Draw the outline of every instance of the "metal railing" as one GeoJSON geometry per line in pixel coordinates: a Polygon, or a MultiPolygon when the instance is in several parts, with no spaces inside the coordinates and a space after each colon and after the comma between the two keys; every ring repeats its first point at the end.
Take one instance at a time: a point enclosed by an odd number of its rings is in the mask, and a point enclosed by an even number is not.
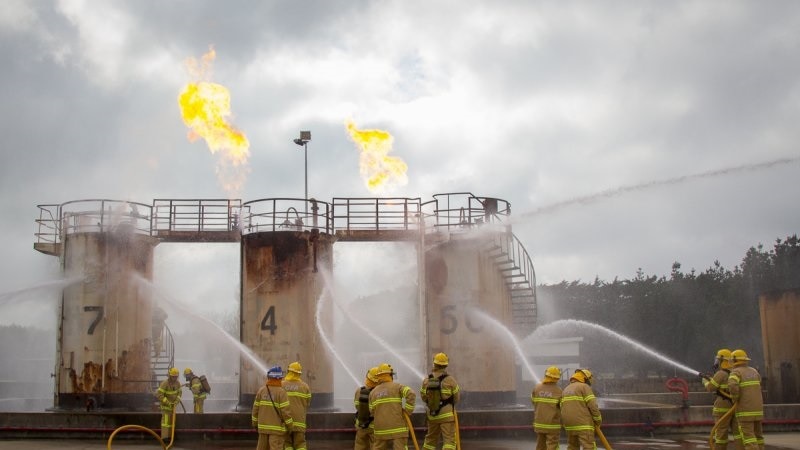
{"type": "Polygon", "coordinates": [[[510,215],[510,203],[504,200],[492,197],[479,197],[467,192],[451,193],[435,194],[433,202],[426,202],[426,208],[433,208],[426,215],[434,219],[433,226],[437,229],[467,229],[471,227],[486,224],[503,224],[507,222],[510,215]]]}
{"type": "Polygon", "coordinates": [[[419,198],[334,198],[332,219],[335,230],[358,231],[393,231],[420,230],[421,201],[419,198]]]}
{"type": "Polygon", "coordinates": [[[239,228],[241,200],[235,199],[155,199],[153,203],[152,229],[154,233],[165,232],[184,232],[233,231],[239,228]]]}
{"type": "Polygon", "coordinates": [[[261,232],[290,231],[309,231],[316,229],[324,233],[332,233],[333,227],[331,216],[331,211],[329,203],[313,199],[279,198],[270,198],[245,202],[242,206],[242,234],[247,234],[261,232]]]}

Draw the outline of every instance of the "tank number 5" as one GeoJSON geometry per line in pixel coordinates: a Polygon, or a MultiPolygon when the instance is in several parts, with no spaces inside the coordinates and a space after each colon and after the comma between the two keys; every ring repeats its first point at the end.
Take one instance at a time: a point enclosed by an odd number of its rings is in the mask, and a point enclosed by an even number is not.
{"type": "MultiPolygon", "coordinates": [[[[459,322],[454,313],[457,305],[446,305],[441,308],[440,330],[442,334],[448,335],[453,333],[457,330],[459,322]]],[[[478,333],[483,329],[479,326],[473,325],[469,316],[465,316],[465,324],[468,330],[474,333],[478,333]]]]}

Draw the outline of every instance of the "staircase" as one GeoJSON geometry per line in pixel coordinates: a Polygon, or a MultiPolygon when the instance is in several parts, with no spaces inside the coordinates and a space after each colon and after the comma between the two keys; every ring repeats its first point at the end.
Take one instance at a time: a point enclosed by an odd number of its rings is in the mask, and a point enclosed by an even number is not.
{"type": "Polygon", "coordinates": [[[151,351],[151,389],[154,393],[158,389],[160,382],[167,378],[169,368],[174,366],[174,339],[168,327],[165,324],[162,330],[162,344],[159,349],[158,343],[154,342],[151,351]]]}
{"type": "Polygon", "coordinates": [[[537,311],[536,306],[536,282],[533,264],[525,248],[513,233],[509,231],[494,234],[490,244],[486,250],[487,255],[491,258],[504,279],[509,291],[512,314],[512,324],[513,330],[517,337],[523,338],[533,332],[536,326],[537,311]]]}

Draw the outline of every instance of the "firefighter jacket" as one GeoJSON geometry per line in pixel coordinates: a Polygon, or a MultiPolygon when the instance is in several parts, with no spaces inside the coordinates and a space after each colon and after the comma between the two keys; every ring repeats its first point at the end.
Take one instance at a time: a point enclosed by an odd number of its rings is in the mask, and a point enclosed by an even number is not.
{"type": "Polygon", "coordinates": [[[408,436],[409,431],[403,413],[411,414],[415,406],[416,395],[409,387],[392,381],[379,384],[369,394],[369,409],[374,418],[374,435],[376,440],[386,440],[403,438],[408,436]]]}
{"type": "Polygon", "coordinates": [[[439,412],[435,415],[432,414],[433,411],[428,410],[427,415],[427,420],[431,422],[455,422],[454,407],[460,399],[460,388],[455,378],[451,375],[447,374],[445,370],[434,370],[429,377],[424,379],[420,391],[420,395],[423,401],[427,403],[429,399],[429,394],[431,394],[428,389],[430,383],[432,379],[442,379],[439,383],[440,389],[439,395],[440,399],[439,404],[439,412]]]}
{"type": "Polygon", "coordinates": [[[257,427],[259,434],[285,434],[291,427],[293,423],[288,397],[286,392],[282,387],[278,386],[269,385],[267,386],[262,386],[256,394],[252,411],[252,423],[257,427]]]}
{"type": "Polygon", "coordinates": [[[531,399],[534,410],[534,419],[533,426],[536,433],[560,433],[561,425],[561,413],[559,407],[559,403],[562,397],[562,390],[555,382],[551,383],[545,383],[544,382],[536,385],[532,392],[531,399]]]}
{"type": "Polygon", "coordinates": [[[160,403],[160,407],[162,411],[172,411],[180,400],[182,393],[181,384],[177,377],[172,379],[168,378],[160,383],[158,390],[157,388],[156,396],[160,403]]]}
{"type": "Polygon", "coordinates": [[[705,388],[708,392],[712,392],[716,394],[712,412],[713,417],[720,417],[729,411],[732,405],[732,401],[724,395],[730,396],[728,385],[728,379],[730,370],[726,369],[720,369],[709,379],[704,379],[703,382],[705,388]]]}
{"type": "Polygon", "coordinates": [[[197,376],[193,376],[190,382],[190,388],[194,398],[201,398],[205,399],[209,394],[204,391],[201,379],[197,376]]]}
{"type": "Polygon", "coordinates": [[[739,366],[733,368],[728,379],[728,385],[733,401],[737,404],[735,414],[736,418],[741,422],[746,422],[759,421],[763,420],[763,399],[761,389],[761,376],[757,370],[748,366],[739,366]]]}
{"type": "Polygon", "coordinates": [[[594,431],[595,427],[600,425],[602,421],[601,414],[597,404],[596,398],[590,386],[581,382],[572,382],[563,390],[560,405],[562,421],[564,428],[567,432],[574,431],[594,431]]]}
{"type": "Polygon", "coordinates": [[[295,380],[290,380],[284,379],[282,385],[287,394],[289,400],[291,415],[293,421],[292,430],[297,431],[306,431],[306,414],[311,401],[311,392],[309,386],[303,381],[299,379],[295,380]]]}

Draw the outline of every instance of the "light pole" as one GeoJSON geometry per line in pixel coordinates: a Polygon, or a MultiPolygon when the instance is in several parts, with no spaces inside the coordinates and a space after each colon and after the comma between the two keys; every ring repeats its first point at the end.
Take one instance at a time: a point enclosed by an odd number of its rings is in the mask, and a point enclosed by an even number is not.
{"type": "Polygon", "coordinates": [[[308,163],[307,152],[307,144],[311,139],[311,131],[300,131],[300,137],[293,140],[294,143],[300,146],[304,146],[304,188],[305,186],[304,195],[304,201],[305,213],[307,217],[308,185],[307,180],[307,167],[308,163]]]}

